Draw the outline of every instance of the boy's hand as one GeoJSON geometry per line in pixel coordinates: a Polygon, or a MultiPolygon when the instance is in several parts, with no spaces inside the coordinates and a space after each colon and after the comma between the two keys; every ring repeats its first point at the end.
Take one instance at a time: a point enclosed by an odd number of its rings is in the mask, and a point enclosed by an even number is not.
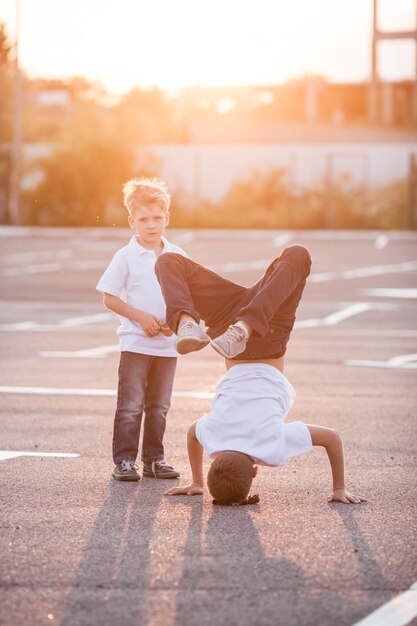
{"type": "Polygon", "coordinates": [[[356,495],[349,492],[343,488],[334,490],[327,498],[328,502],[340,502],[348,504],[359,504],[367,501],[362,496],[356,495]]]}
{"type": "Polygon", "coordinates": [[[138,321],[140,325],[146,334],[147,335],[152,337],[155,336],[161,332],[161,323],[159,319],[154,315],[143,312],[142,311],[138,317],[138,321]]]}
{"type": "Polygon", "coordinates": [[[169,327],[166,322],[162,322],[160,326],[160,333],[161,331],[163,335],[168,336],[168,337],[173,335],[174,334],[172,330],[169,327]]]}
{"type": "Polygon", "coordinates": [[[171,496],[176,495],[186,495],[190,496],[201,495],[203,494],[203,486],[199,485],[193,483],[193,484],[182,487],[174,487],[165,492],[164,496],[165,495],[171,496]]]}

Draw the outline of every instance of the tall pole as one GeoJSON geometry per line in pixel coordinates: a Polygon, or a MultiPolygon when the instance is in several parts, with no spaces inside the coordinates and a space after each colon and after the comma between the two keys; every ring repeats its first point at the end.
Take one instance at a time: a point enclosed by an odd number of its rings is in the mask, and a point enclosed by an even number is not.
{"type": "Polygon", "coordinates": [[[417,0],[415,3],[415,29],[416,37],[414,38],[415,46],[415,67],[414,86],[412,98],[413,102],[412,120],[414,124],[417,124],[417,0]]]}
{"type": "MultiPolygon", "coordinates": [[[[373,0],[373,25],[371,71],[371,77],[369,87],[369,117],[372,122],[377,122],[379,118],[379,99],[378,88],[379,84],[378,67],[378,42],[385,40],[404,40],[402,39],[414,40],[416,48],[415,54],[416,72],[412,95],[413,103],[411,119],[413,123],[417,123],[417,1],[416,4],[416,22],[413,30],[392,31],[381,31],[378,27],[378,0],[373,0]]],[[[389,106],[393,106],[391,101],[389,106]]]]}
{"type": "Polygon", "coordinates": [[[15,0],[16,4],[16,29],[14,49],[14,82],[13,105],[13,133],[11,149],[10,183],[9,202],[9,215],[10,223],[17,224],[21,223],[20,206],[20,201],[19,197],[20,193],[21,162],[22,146],[22,84],[19,63],[19,39],[20,17],[20,0],[15,0]]]}
{"type": "Polygon", "coordinates": [[[416,227],[416,222],[417,178],[417,156],[414,154],[410,154],[409,161],[408,189],[408,197],[407,226],[409,230],[414,230],[416,227]]]}
{"type": "Polygon", "coordinates": [[[326,167],[325,200],[325,228],[330,229],[334,228],[334,156],[331,152],[326,155],[326,167]]]}
{"type": "Polygon", "coordinates": [[[372,38],[371,61],[371,79],[369,89],[369,117],[372,123],[376,123],[378,115],[377,106],[377,91],[378,87],[377,62],[377,41],[378,19],[377,15],[378,13],[378,0],[373,0],[373,21],[372,38]]]}

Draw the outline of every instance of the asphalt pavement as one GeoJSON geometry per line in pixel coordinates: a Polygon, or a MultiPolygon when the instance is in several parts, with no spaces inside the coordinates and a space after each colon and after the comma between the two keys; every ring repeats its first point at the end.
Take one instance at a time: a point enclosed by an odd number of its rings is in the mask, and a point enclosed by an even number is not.
{"type": "MultiPolygon", "coordinates": [[[[184,248],[190,256],[240,284],[251,285],[286,244],[301,243],[310,249],[314,263],[287,352],[285,372],[298,394],[289,419],[336,428],[344,438],[348,488],[368,498],[366,505],[327,504],[332,479],[324,450],[318,449],[288,462],[284,468],[261,468],[252,490],[260,495],[260,505],[244,507],[213,507],[207,490],[203,498],[168,498],[163,491],[178,482],[145,478],[131,485],[112,481],[111,443],[118,361],[115,316],[104,309],[95,285],[116,250],[129,241],[128,229],[10,229],[0,227],[0,369],[0,449],[1,513],[0,626],[42,625],[91,626],[350,626],[402,597],[417,580],[416,526],[417,358],[417,233],[238,231],[167,231],[168,239],[184,248]]],[[[209,410],[211,394],[225,369],[221,358],[210,348],[179,358],[165,441],[166,459],[182,472],[180,483],[190,478],[185,445],[187,425],[209,410]]],[[[412,610],[411,619],[384,624],[417,623],[412,610]]]]}

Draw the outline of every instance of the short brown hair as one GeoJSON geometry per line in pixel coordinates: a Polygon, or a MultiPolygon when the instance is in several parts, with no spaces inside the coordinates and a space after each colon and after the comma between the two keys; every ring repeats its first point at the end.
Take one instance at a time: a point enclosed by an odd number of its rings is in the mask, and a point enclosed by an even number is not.
{"type": "Polygon", "coordinates": [[[162,204],[167,213],[170,205],[170,195],[166,183],[155,176],[154,178],[137,178],[129,180],[123,185],[124,204],[131,216],[137,209],[150,204],[162,204]]]}
{"type": "Polygon", "coordinates": [[[252,483],[253,475],[253,463],[251,458],[244,453],[232,451],[227,451],[220,454],[215,458],[211,465],[207,475],[207,485],[211,495],[218,504],[239,504],[247,498],[252,483]]]}

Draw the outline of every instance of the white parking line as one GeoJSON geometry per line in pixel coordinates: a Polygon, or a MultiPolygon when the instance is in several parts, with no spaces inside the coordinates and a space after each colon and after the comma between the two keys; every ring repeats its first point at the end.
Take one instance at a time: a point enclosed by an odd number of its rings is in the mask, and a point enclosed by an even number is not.
{"type": "Polygon", "coordinates": [[[71,327],[94,323],[101,321],[103,321],[114,318],[114,315],[109,313],[102,313],[98,314],[85,316],[80,316],[72,318],[67,318],[59,322],[60,327],[71,327]]]}
{"type": "Polygon", "coordinates": [[[190,231],[189,232],[185,232],[177,234],[173,236],[173,242],[177,245],[182,245],[188,243],[190,243],[194,241],[196,237],[195,233],[194,233],[190,231]]]}
{"type": "Polygon", "coordinates": [[[390,358],[390,362],[397,363],[407,363],[417,361],[417,353],[413,353],[415,354],[407,354],[395,357],[391,359],[390,358]]]}
{"type": "MultiPolygon", "coordinates": [[[[264,240],[271,241],[274,232],[270,230],[232,229],[219,230],[213,229],[202,229],[195,232],[196,238],[200,240],[234,240],[238,239],[254,241],[264,240]]],[[[280,235],[291,235],[291,231],[285,231],[280,235]]],[[[278,234],[274,236],[280,236],[278,234]]]]}
{"type": "MultiPolygon", "coordinates": [[[[367,303],[356,303],[329,315],[321,319],[311,319],[296,321],[294,327],[298,329],[307,328],[313,328],[323,326],[333,326],[353,316],[374,308],[374,305],[367,303]]],[[[100,358],[112,353],[119,351],[118,345],[110,345],[95,348],[71,351],[40,351],[37,356],[48,358],[100,358]]]]}
{"type": "Polygon", "coordinates": [[[273,242],[273,246],[279,248],[283,246],[290,241],[293,237],[294,236],[290,233],[284,233],[274,237],[273,242]]]}
{"type": "Polygon", "coordinates": [[[74,254],[74,250],[70,249],[53,250],[46,250],[35,252],[27,252],[11,254],[7,255],[2,258],[2,262],[8,263],[12,263],[21,262],[28,263],[40,260],[57,259],[66,259],[71,258],[74,254]]]}
{"type": "Polygon", "coordinates": [[[346,329],[344,328],[342,332],[346,335],[358,336],[371,337],[412,338],[417,338],[417,330],[397,330],[395,329],[389,330],[374,328],[352,328],[346,329]]]}
{"type": "MultiPolygon", "coordinates": [[[[40,387],[27,387],[5,386],[0,386],[0,394],[33,395],[73,396],[113,397],[116,396],[116,389],[110,389],[62,388],[40,387]]],[[[196,391],[173,391],[173,397],[181,398],[200,399],[212,399],[214,394],[212,392],[196,391]]]]}
{"type": "Polygon", "coordinates": [[[15,451],[10,451],[0,450],[0,461],[9,460],[14,458],[23,457],[42,457],[71,458],[75,458],[81,455],[77,453],[67,453],[45,452],[37,452],[15,451]]]}
{"type": "MultiPolygon", "coordinates": [[[[406,272],[417,270],[417,261],[410,261],[401,263],[371,266],[346,270],[311,274],[307,281],[319,283],[337,280],[349,280],[359,278],[406,272]]],[[[264,259],[250,261],[234,262],[219,264],[212,264],[208,268],[219,273],[228,273],[246,270],[263,270],[272,262],[272,258],[264,259]]]]}
{"type": "Polygon", "coordinates": [[[360,292],[366,295],[381,297],[394,298],[417,299],[417,289],[409,288],[373,288],[371,289],[361,289],[360,292]]]}
{"type": "Polygon", "coordinates": [[[72,318],[68,318],[55,323],[43,324],[34,321],[30,321],[18,323],[0,324],[0,331],[24,331],[31,330],[42,331],[61,330],[65,328],[71,328],[83,325],[106,321],[114,319],[114,314],[110,313],[102,313],[86,316],[80,316],[72,318]]]}
{"type": "Polygon", "coordinates": [[[333,326],[350,317],[366,311],[372,309],[372,304],[368,303],[356,303],[329,315],[321,319],[314,319],[300,320],[295,322],[294,328],[298,329],[305,328],[310,328],[322,326],[333,326]]]}
{"type": "Polygon", "coordinates": [[[264,270],[271,263],[273,259],[263,259],[261,260],[250,261],[242,262],[234,262],[219,264],[212,265],[208,266],[210,270],[220,273],[226,273],[239,271],[246,270],[257,270],[261,269],[264,270]]]}
{"type": "Polygon", "coordinates": [[[312,274],[308,279],[311,282],[324,282],[341,279],[345,280],[359,278],[405,272],[417,270],[417,261],[410,261],[401,263],[365,267],[348,270],[341,270],[341,271],[312,274]]]}
{"type": "Polygon", "coordinates": [[[406,626],[417,614],[417,581],[406,591],[384,605],[360,621],[356,622],[354,626],[406,626]]]}
{"type": "MultiPolygon", "coordinates": [[[[66,268],[66,271],[77,270],[85,270],[96,269],[103,270],[106,266],[106,261],[85,260],[87,261],[73,261],[65,265],[61,262],[41,263],[36,263],[15,267],[7,267],[0,270],[0,275],[7,277],[23,275],[28,275],[48,273],[59,272],[66,268]]],[[[56,257],[67,258],[67,255],[61,255],[57,254],[56,257]]]]}
{"type": "Polygon", "coordinates": [[[106,262],[100,261],[95,261],[93,260],[89,261],[80,261],[74,262],[70,264],[69,269],[82,270],[96,269],[104,271],[106,267],[106,262]]]}
{"type": "Polygon", "coordinates": [[[32,274],[37,274],[54,272],[58,272],[62,270],[64,266],[62,263],[52,262],[54,263],[35,264],[17,267],[4,268],[0,270],[0,274],[3,276],[14,276],[32,274]]]}
{"type": "Polygon", "coordinates": [[[376,249],[380,250],[385,248],[388,244],[389,243],[389,239],[388,235],[384,234],[379,234],[381,235],[378,235],[374,243],[376,249]]]}
{"type": "Polygon", "coordinates": [[[360,360],[345,360],[344,363],[346,365],[353,366],[374,368],[393,369],[417,369],[417,363],[394,363],[390,360],[384,361],[360,360]]]}
{"type": "Polygon", "coordinates": [[[65,358],[100,358],[112,353],[119,351],[119,345],[111,345],[109,346],[104,346],[96,348],[73,351],[42,351],[37,354],[42,357],[65,358]]]}
{"type": "Polygon", "coordinates": [[[391,358],[385,361],[359,360],[346,360],[343,362],[347,365],[364,367],[368,367],[402,369],[417,369],[417,353],[412,353],[391,358]]]}

